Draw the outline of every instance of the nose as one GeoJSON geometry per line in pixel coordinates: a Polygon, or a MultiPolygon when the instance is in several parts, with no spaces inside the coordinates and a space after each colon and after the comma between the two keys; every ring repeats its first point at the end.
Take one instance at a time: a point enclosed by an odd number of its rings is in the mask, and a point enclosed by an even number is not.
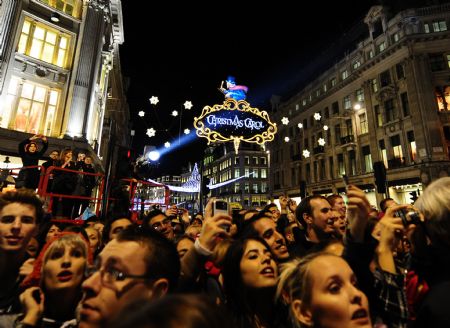
{"type": "Polygon", "coordinates": [[[17,229],[20,230],[22,223],[20,218],[19,217],[15,217],[14,222],[13,220],[12,227],[13,229],[17,229]]]}
{"type": "Polygon", "coordinates": [[[271,258],[271,257],[269,253],[267,253],[263,255],[262,261],[261,263],[263,264],[268,263],[266,264],[270,264],[271,258]]]}
{"type": "Polygon", "coordinates": [[[99,291],[101,287],[101,275],[100,271],[96,271],[82,283],[82,289],[85,294],[97,294],[99,291]]]}
{"type": "Polygon", "coordinates": [[[350,299],[351,297],[351,303],[354,304],[362,305],[362,300],[364,296],[363,292],[356,287],[352,285],[351,289],[351,294],[350,299]]]}
{"type": "Polygon", "coordinates": [[[60,265],[64,268],[67,268],[71,266],[71,261],[72,259],[70,255],[71,254],[67,254],[67,253],[63,256],[62,260],[62,264],[60,265]]]}

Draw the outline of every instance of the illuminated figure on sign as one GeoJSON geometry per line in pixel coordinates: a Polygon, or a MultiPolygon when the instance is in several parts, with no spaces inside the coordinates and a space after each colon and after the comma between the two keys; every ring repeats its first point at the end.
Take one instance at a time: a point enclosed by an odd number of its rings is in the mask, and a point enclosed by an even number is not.
{"type": "Polygon", "coordinates": [[[226,90],[223,86],[224,82],[223,80],[219,89],[225,96],[225,98],[232,98],[239,101],[240,100],[245,100],[246,98],[246,94],[248,90],[247,86],[240,85],[236,85],[234,76],[228,76],[227,80],[225,81],[226,83],[226,90]]]}

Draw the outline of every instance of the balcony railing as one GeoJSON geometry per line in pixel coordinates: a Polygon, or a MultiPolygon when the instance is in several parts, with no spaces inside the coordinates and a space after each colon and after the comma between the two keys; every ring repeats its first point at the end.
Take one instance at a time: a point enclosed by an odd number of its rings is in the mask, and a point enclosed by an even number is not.
{"type": "Polygon", "coordinates": [[[352,135],[348,135],[340,138],[341,145],[350,144],[348,143],[352,143],[356,142],[354,140],[354,136],[352,135]]]}

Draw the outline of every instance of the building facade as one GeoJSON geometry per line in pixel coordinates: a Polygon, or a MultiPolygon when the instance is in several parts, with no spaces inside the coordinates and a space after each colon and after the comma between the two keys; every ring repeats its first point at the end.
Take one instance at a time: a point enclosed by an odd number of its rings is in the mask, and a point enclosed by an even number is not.
{"type": "Polygon", "coordinates": [[[43,134],[49,139],[49,150],[70,148],[76,152],[81,150],[90,154],[103,169],[107,167],[106,159],[112,162],[117,150],[108,145],[127,145],[129,141],[128,124],[122,124],[129,121],[129,113],[124,94],[118,46],[124,42],[121,4],[120,0],[2,0],[0,4],[0,139],[0,155],[8,155],[11,160],[21,165],[20,158],[17,157],[17,146],[19,142],[35,134],[43,134]]]}
{"type": "Polygon", "coordinates": [[[385,7],[379,6],[372,7],[365,18],[366,30],[365,37],[359,42],[352,45],[353,49],[331,67],[317,76],[305,87],[289,99],[279,104],[275,119],[278,123],[278,134],[271,146],[272,188],[275,197],[284,194],[295,196],[309,194],[328,194],[346,191],[341,176],[346,173],[351,182],[365,189],[373,206],[386,196],[376,192],[373,166],[377,162],[382,162],[385,167],[389,195],[401,203],[411,203],[410,192],[419,192],[433,180],[450,173],[450,79],[450,3],[428,7],[404,10],[395,14],[389,13],[385,7]],[[283,117],[290,119],[287,125],[280,123],[283,117]]]}
{"type": "Polygon", "coordinates": [[[239,203],[243,208],[258,207],[266,205],[270,201],[269,188],[269,168],[268,155],[266,151],[262,150],[260,146],[252,144],[241,143],[237,154],[232,143],[227,143],[207,148],[205,152],[203,163],[203,176],[209,178],[212,185],[220,185],[209,191],[210,196],[224,199],[230,203],[239,203]]]}

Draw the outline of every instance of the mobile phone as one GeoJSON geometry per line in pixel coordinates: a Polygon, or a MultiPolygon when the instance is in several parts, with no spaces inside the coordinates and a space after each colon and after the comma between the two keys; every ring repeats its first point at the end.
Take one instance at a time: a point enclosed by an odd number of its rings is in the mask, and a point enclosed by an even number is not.
{"type": "Polygon", "coordinates": [[[342,177],[345,188],[347,189],[347,188],[349,184],[349,180],[347,175],[345,174],[343,174],[342,177]]]}
{"type": "Polygon", "coordinates": [[[214,200],[212,209],[213,211],[213,215],[221,213],[222,214],[223,214],[229,215],[229,205],[227,201],[223,200],[214,200]]]}
{"type": "MultiPolygon", "coordinates": [[[[213,216],[217,214],[221,214],[230,215],[229,210],[229,205],[227,201],[223,200],[214,200],[213,204],[212,211],[213,216]]],[[[225,225],[221,226],[226,232],[229,232],[230,228],[230,225],[226,224],[228,225],[223,224],[225,225]]]]}

